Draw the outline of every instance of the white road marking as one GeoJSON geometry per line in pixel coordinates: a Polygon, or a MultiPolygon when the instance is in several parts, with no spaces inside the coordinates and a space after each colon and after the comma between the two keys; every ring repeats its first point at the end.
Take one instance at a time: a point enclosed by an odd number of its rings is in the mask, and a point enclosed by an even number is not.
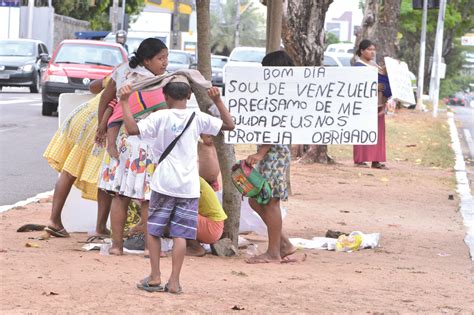
{"type": "Polygon", "coordinates": [[[19,128],[17,127],[12,127],[14,128],[9,128],[1,130],[0,129],[0,133],[3,132],[9,131],[12,130],[19,128]]]}
{"type": "Polygon", "coordinates": [[[20,99],[16,100],[0,100],[0,105],[6,105],[10,104],[23,103],[28,102],[28,100],[20,99]]]}
{"type": "Polygon", "coordinates": [[[33,104],[29,104],[29,106],[40,107],[42,106],[42,103],[31,103],[33,104]]]}

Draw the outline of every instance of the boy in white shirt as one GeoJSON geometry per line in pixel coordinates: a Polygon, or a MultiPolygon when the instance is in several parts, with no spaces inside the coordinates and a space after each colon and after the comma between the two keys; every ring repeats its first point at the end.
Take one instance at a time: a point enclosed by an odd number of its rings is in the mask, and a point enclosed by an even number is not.
{"type": "Polygon", "coordinates": [[[183,134],[175,146],[156,168],[151,184],[152,192],[150,202],[147,226],[148,232],[147,240],[150,254],[151,274],[140,282],[136,287],[151,292],[166,291],[172,293],[182,293],[179,281],[180,272],[186,251],[186,239],[196,239],[198,210],[198,200],[200,196],[200,184],[197,165],[197,143],[201,133],[217,135],[220,130],[234,130],[234,124],[231,116],[221,100],[219,91],[215,86],[209,89],[208,94],[218,108],[221,119],[212,116],[198,111],[186,130],[185,127],[192,116],[193,111],[186,108],[187,99],[191,96],[191,89],[187,78],[183,76],[176,76],[163,89],[166,101],[170,109],[156,112],[136,123],[128,105],[128,98],[131,93],[130,86],[125,86],[120,90],[124,122],[127,132],[131,135],[155,138],[153,150],[156,157],[160,157],[168,146],[178,135],[183,134]],[[168,282],[164,287],[161,285],[160,258],[161,245],[160,238],[168,225],[170,234],[173,239],[172,262],[172,271],[168,282]]]}

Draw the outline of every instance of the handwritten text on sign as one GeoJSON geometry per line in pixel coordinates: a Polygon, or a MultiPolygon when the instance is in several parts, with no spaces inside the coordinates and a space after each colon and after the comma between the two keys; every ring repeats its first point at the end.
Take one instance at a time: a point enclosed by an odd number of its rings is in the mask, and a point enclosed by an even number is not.
{"type": "Polygon", "coordinates": [[[226,103],[236,125],[236,129],[225,133],[226,143],[281,144],[377,144],[377,69],[370,67],[336,67],[332,68],[316,67],[227,67],[225,75],[226,103]]]}

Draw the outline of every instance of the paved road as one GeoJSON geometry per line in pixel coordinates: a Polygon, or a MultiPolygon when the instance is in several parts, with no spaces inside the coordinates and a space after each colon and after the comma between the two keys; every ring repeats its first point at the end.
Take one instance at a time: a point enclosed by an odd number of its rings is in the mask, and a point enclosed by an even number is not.
{"type": "Polygon", "coordinates": [[[58,173],[51,169],[42,156],[43,152],[57,128],[58,117],[42,117],[41,112],[41,95],[28,93],[28,89],[20,88],[4,88],[0,93],[0,206],[13,204],[17,202],[34,196],[39,193],[52,190],[58,173]]]}

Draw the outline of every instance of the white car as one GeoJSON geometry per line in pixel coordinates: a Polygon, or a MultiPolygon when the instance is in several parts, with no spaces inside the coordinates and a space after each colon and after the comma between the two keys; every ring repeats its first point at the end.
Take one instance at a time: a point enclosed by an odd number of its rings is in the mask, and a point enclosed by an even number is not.
{"type": "Polygon", "coordinates": [[[347,67],[351,66],[351,59],[353,58],[353,54],[349,53],[334,53],[324,52],[323,66],[347,67]]]}
{"type": "Polygon", "coordinates": [[[354,51],[354,44],[350,43],[335,43],[337,44],[332,44],[328,45],[325,51],[325,52],[334,53],[353,53],[354,51]]]}
{"type": "MultiPolygon", "coordinates": [[[[263,59],[266,53],[265,48],[257,47],[235,47],[231,53],[228,61],[225,65],[223,69],[223,81],[225,85],[225,81],[226,69],[229,67],[246,67],[250,66],[255,67],[260,67],[263,59]]],[[[223,85],[223,95],[225,92],[225,87],[223,85]]]]}

